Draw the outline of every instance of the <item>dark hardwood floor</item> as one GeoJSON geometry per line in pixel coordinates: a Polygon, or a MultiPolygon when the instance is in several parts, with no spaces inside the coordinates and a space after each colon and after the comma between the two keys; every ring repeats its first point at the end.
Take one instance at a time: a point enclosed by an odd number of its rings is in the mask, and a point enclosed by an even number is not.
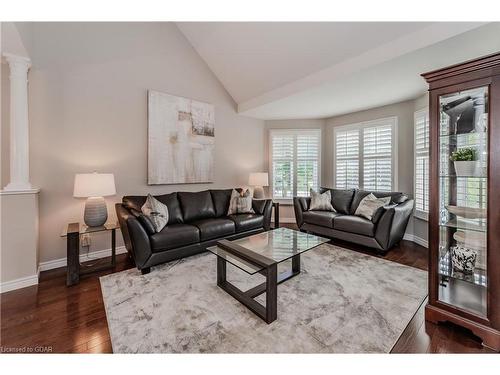
{"type": "MultiPolygon", "coordinates": [[[[65,284],[65,267],[41,273],[39,285],[5,293],[0,295],[1,312],[0,349],[4,352],[27,347],[34,351],[89,353],[111,353],[112,351],[100,286],[98,278],[114,271],[105,271],[83,277],[78,285],[67,288],[65,284]]],[[[436,325],[424,321],[424,301],[392,350],[393,353],[478,353],[491,351],[482,347],[480,340],[462,328],[446,324],[436,325]]],[[[382,258],[425,270],[427,269],[427,249],[408,241],[403,242],[382,258]]],[[[127,256],[123,254],[118,256],[115,273],[133,267],[127,256]]],[[[337,245],[379,257],[370,250],[339,241],[334,241],[337,245]]],[[[285,225],[293,229],[294,225],[289,224],[285,225]]]]}

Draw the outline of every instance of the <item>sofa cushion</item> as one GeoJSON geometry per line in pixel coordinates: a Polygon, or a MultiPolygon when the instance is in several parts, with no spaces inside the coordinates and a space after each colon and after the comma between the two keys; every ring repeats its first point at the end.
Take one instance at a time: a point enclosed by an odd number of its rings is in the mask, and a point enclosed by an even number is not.
{"type": "Polygon", "coordinates": [[[215,210],[210,192],[207,190],[200,192],[180,192],[177,194],[182,209],[184,222],[187,222],[215,217],[215,210]]]}
{"type": "Polygon", "coordinates": [[[324,211],[307,211],[303,213],[303,219],[305,223],[317,225],[330,228],[333,228],[333,219],[338,216],[340,216],[340,214],[334,212],[324,211]]]}
{"type": "Polygon", "coordinates": [[[178,198],[177,193],[173,192],[175,193],[165,194],[154,197],[167,206],[169,214],[169,218],[168,225],[180,223],[183,223],[183,217],[182,212],[178,198]]]}
{"type": "MultiPolygon", "coordinates": [[[[182,212],[177,197],[177,193],[172,193],[163,195],[153,196],[162,203],[166,205],[168,209],[169,218],[168,225],[179,223],[183,223],[182,212]]],[[[130,210],[134,209],[140,212],[142,207],[146,201],[147,196],[124,196],[122,200],[123,205],[130,210]]]]}
{"type": "Polygon", "coordinates": [[[200,237],[201,241],[206,241],[211,239],[223,237],[232,234],[236,232],[235,222],[228,218],[211,218],[209,219],[204,219],[193,221],[189,224],[196,226],[200,231],[200,237]]]}
{"type": "Polygon", "coordinates": [[[263,219],[264,219],[263,215],[255,214],[234,214],[227,217],[233,221],[234,221],[236,228],[236,232],[242,232],[263,227],[263,219]]]}
{"type": "Polygon", "coordinates": [[[215,216],[218,217],[226,216],[229,208],[230,201],[232,189],[222,189],[220,190],[210,190],[215,211],[215,216]]]}
{"type": "Polygon", "coordinates": [[[184,246],[200,242],[200,234],[199,230],[196,226],[184,224],[173,224],[165,227],[159,232],[150,236],[150,240],[152,252],[159,252],[184,246]]]}
{"type": "Polygon", "coordinates": [[[355,213],[362,199],[372,193],[378,198],[391,197],[391,203],[398,203],[396,204],[402,203],[408,199],[405,193],[397,192],[378,192],[374,191],[356,190],[354,196],[351,206],[350,213],[351,215],[355,213]]]}
{"type": "Polygon", "coordinates": [[[337,216],[333,221],[333,228],[337,230],[373,237],[375,233],[375,226],[373,222],[364,218],[356,216],[348,215],[337,216]]]}
{"type": "Polygon", "coordinates": [[[350,214],[351,206],[355,191],[354,189],[338,189],[320,188],[321,193],[330,189],[332,205],[335,210],[339,213],[346,214],[350,214]]]}

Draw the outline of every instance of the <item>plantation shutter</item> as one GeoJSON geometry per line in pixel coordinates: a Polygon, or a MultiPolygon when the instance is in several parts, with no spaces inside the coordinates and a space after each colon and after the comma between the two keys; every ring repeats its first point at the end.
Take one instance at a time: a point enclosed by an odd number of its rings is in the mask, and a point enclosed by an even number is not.
{"type": "Polygon", "coordinates": [[[272,142],[272,180],[273,198],[293,198],[294,149],[294,136],[290,134],[272,133],[272,142]]]}
{"type": "Polygon", "coordinates": [[[319,176],[319,161],[320,139],[318,131],[313,133],[298,133],[296,136],[296,158],[297,162],[296,185],[297,186],[296,195],[305,197],[309,196],[311,188],[318,192],[319,176]]]}
{"type": "Polygon", "coordinates": [[[361,123],[337,127],[334,132],[335,157],[334,166],[334,186],[339,189],[347,189],[356,188],[377,191],[392,191],[397,185],[396,177],[397,155],[396,129],[397,117],[368,121],[361,123]]]}
{"type": "Polygon", "coordinates": [[[427,109],[415,113],[415,206],[417,215],[424,218],[427,216],[429,209],[429,117],[427,109]]]}
{"type": "Polygon", "coordinates": [[[272,129],[270,133],[271,143],[271,168],[272,174],[271,181],[272,197],[278,199],[290,199],[294,196],[309,196],[309,191],[311,188],[317,191],[319,188],[320,164],[320,152],[321,132],[317,130],[276,130],[272,129]]]}
{"type": "Polygon", "coordinates": [[[335,146],[336,158],[335,186],[339,189],[358,188],[359,186],[359,129],[354,130],[340,131],[336,132],[335,146]]]}

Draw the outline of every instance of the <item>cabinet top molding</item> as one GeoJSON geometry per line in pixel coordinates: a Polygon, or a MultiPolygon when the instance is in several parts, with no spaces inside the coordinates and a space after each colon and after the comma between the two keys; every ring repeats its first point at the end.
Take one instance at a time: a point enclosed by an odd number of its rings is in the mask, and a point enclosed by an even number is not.
{"type": "Polygon", "coordinates": [[[482,57],[436,70],[421,74],[422,77],[430,84],[436,81],[468,73],[477,73],[481,70],[485,70],[485,75],[488,76],[500,74],[500,52],[498,52],[493,54],[482,57]]]}

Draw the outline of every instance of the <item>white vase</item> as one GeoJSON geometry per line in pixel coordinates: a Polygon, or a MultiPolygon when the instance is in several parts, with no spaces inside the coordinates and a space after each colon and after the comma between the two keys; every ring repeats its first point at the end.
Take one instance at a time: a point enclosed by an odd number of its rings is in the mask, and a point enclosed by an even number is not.
{"type": "Polygon", "coordinates": [[[482,176],[483,172],[481,167],[481,163],[478,161],[454,161],[454,165],[455,171],[457,176],[482,176]]]}

